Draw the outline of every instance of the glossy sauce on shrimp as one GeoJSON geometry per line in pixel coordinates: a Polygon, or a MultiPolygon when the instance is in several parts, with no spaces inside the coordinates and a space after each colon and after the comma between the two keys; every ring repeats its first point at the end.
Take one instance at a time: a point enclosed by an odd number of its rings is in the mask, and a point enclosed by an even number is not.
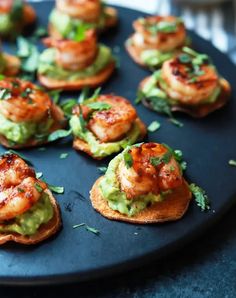
{"type": "MultiPolygon", "coordinates": [[[[99,103],[106,103],[108,108],[100,111],[92,111],[85,105],[81,105],[84,117],[86,120],[89,116],[88,129],[92,131],[101,142],[111,142],[119,140],[123,138],[126,133],[130,130],[137,116],[136,110],[133,107],[129,102],[129,101],[122,97],[113,95],[100,95],[96,102],[99,103]]],[[[75,114],[79,115],[80,112],[78,106],[74,110],[75,114]]]]}
{"type": "Polygon", "coordinates": [[[96,35],[94,30],[89,30],[85,32],[85,37],[82,41],[66,40],[68,39],[62,40],[56,40],[52,38],[48,38],[44,39],[44,44],[47,46],[56,48],[56,63],[63,68],[74,71],[83,69],[92,64],[95,59],[97,55],[98,50],[97,41],[96,35]]]}
{"type": "Polygon", "coordinates": [[[35,172],[18,156],[14,154],[8,154],[0,157],[0,223],[4,221],[12,219],[17,216],[20,215],[29,209],[38,201],[42,194],[42,193],[47,187],[46,183],[39,180],[35,177],[35,172]]]}
{"type": "Polygon", "coordinates": [[[128,167],[123,160],[120,164],[117,173],[119,179],[121,190],[126,193],[127,198],[131,199],[141,195],[145,195],[151,193],[158,195],[163,191],[167,191],[175,188],[181,185],[183,180],[180,168],[178,164],[170,152],[164,145],[153,143],[146,143],[137,147],[133,147],[127,152],[130,154],[132,162],[132,166],[128,167]]]}
{"type": "Polygon", "coordinates": [[[77,18],[83,20],[87,22],[95,22],[98,20],[101,13],[101,1],[99,0],[56,0],[56,6],[58,10],[74,18],[77,18]]]}
{"type": "Polygon", "coordinates": [[[135,32],[132,38],[132,40],[135,46],[143,50],[152,49],[156,49],[160,51],[165,52],[171,51],[183,45],[185,41],[186,37],[186,33],[185,28],[183,23],[179,21],[179,19],[173,16],[151,16],[153,17],[148,17],[144,19],[139,19],[134,22],[133,25],[135,32]]]}
{"type": "Polygon", "coordinates": [[[50,116],[49,114],[52,103],[49,96],[32,83],[13,78],[6,78],[0,81],[0,113],[6,118],[16,123],[33,121],[34,122],[38,122],[44,118],[50,116]]]}
{"type": "Polygon", "coordinates": [[[163,64],[161,72],[161,76],[163,80],[167,85],[165,89],[170,98],[177,100],[185,104],[198,104],[205,101],[213,92],[219,84],[219,78],[217,73],[213,65],[205,64],[200,65],[196,75],[194,75],[194,70],[191,64],[181,63],[178,57],[167,61],[163,64]]]}

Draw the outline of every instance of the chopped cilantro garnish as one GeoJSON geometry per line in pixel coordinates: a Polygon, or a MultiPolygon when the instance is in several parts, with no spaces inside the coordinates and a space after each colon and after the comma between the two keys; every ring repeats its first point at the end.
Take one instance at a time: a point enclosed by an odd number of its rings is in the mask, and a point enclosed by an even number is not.
{"type": "Polygon", "coordinates": [[[111,105],[104,102],[94,102],[86,104],[86,106],[95,111],[100,111],[107,110],[111,109],[111,105]]]}
{"type": "Polygon", "coordinates": [[[64,159],[68,157],[69,153],[61,153],[60,155],[60,159],[64,159]]]}
{"type": "Polygon", "coordinates": [[[199,207],[200,207],[202,211],[205,211],[210,209],[210,203],[208,197],[203,189],[196,185],[196,184],[193,183],[189,185],[190,190],[192,193],[195,199],[195,201],[199,207]]]}
{"type": "Polygon", "coordinates": [[[34,185],[36,190],[40,193],[43,192],[43,188],[41,187],[39,183],[36,182],[34,185]]]}
{"type": "Polygon", "coordinates": [[[47,184],[50,190],[55,193],[59,194],[63,194],[64,192],[64,187],[60,186],[56,186],[48,184],[47,184]]]}
{"type": "Polygon", "coordinates": [[[48,92],[49,95],[52,99],[55,104],[58,104],[60,97],[60,95],[62,91],[61,89],[57,90],[53,90],[48,92]]]}
{"type": "Polygon", "coordinates": [[[12,95],[11,96],[11,92],[10,89],[6,88],[4,88],[0,90],[0,100],[6,100],[10,99],[12,95]]]}
{"type": "Polygon", "coordinates": [[[64,113],[67,117],[70,117],[72,115],[72,111],[74,106],[77,105],[77,100],[75,99],[69,99],[65,101],[63,101],[60,105],[60,106],[62,109],[64,113]]]}
{"type": "Polygon", "coordinates": [[[100,166],[102,167],[98,167],[98,169],[101,173],[105,173],[107,171],[107,167],[105,166],[100,166]]]}
{"type": "Polygon", "coordinates": [[[97,235],[100,233],[99,230],[95,229],[96,228],[91,227],[84,223],[82,223],[80,224],[74,225],[73,228],[74,229],[82,227],[85,227],[87,231],[91,232],[97,235]]]}
{"type": "Polygon", "coordinates": [[[161,163],[165,163],[165,164],[169,163],[170,160],[172,156],[172,153],[168,150],[163,156],[159,157],[152,157],[150,158],[150,162],[153,166],[157,166],[161,164],[161,163]]]}
{"type": "Polygon", "coordinates": [[[125,151],[124,154],[124,161],[127,168],[128,168],[132,167],[133,163],[133,159],[131,153],[129,151],[125,151]]]}
{"type": "Polygon", "coordinates": [[[7,154],[14,154],[18,156],[22,159],[28,163],[32,165],[32,162],[26,157],[21,153],[19,153],[16,151],[12,149],[10,149],[4,153],[7,154]]]}
{"type": "Polygon", "coordinates": [[[23,193],[25,192],[25,190],[19,187],[17,188],[18,192],[23,193]]]}
{"type": "Polygon", "coordinates": [[[149,128],[147,128],[149,132],[154,132],[158,130],[160,128],[161,124],[157,121],[153,121],[148,127],[149,128]]]}
{"type": "Polygon", "coordinates": [[[234,166],[236,166],[236,160],[230,159],[232,160],[229,160],[228,164],[229,162],[229,165],[234,166]]]}
{"type": "Polygon", "coordinates": [[[184,124],[178,120],[172,117],[172,118],[169,119],[170,122],[176,126],[181,128],[182,126],[183,128],[184,124]]]}
{"type": "Polygon", "coordinates": [[[72,131],[70,128],[70,130],[66,130],[60,129],[58,130],[57,130],[51,133],[48,137],[48,141],[51,142],[59,139],[62,138],[69,137],[67,136],[71,135],[72,131]]]}
{"type": "Polygon", "coordinates": [[[43,173],[41,172],[37,172],[36,175],[37,180],[38,179],[42,177],[43,175],[43,173]]]}

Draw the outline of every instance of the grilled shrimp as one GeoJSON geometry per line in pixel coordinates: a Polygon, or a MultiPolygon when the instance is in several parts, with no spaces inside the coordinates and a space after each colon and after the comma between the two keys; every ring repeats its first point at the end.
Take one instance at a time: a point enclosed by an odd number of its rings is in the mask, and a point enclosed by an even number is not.
{"type": "Polygon", "coordinates": [[[186,35],[184,24],[180,22],[178,23],[176,17],[172,16],[165,16],[167,17],[159,16],[154,16],[144,19],[139,19],[134,22],[133,26],[136,31],[132,38],[134,45],[143,50],[150,49],[156,49],[165,52],[171,51],[183,45],[185,41],[186,35]],[[173,31],[167,32],[155,29],[155,26],[160,26],[163,24],[169,24],[174,26],[173,31]]]}
{"type": "MultiPolygon", "coordinates": [[[[29,24],[33,22],[35,20],[36,16],[34,9],[29,5],[25,3],[23,3],[23,5],[22,10],[23,8],[22,15],[22,19],[24,22],[24,24],[29,24]]],[[[14,2],[14,0],[1,0],[0,3],[0,14],[7,14],[11,12],[14,2]]]]}
{"type": "Polygon", "coordinates": [[[65,69],[72,70],[72,71],[77,70],[83,69],[92,64],[97,55],[98,49],[97,44],[96,35],[94,30],[88,30],[85,34],[85,39],[81,41],[67,40],[57,40],[50,38],[45,38],[43,43],[47,46],[56,48],[57,52],[56,53],[56,63],[65,69]]]}
{"type": "Polygon", "coordinates": [[[20,158],[14,154],[10,154],[1,156],[0,161],[0,222],[11,219],[21,214],[31,208],[40,198],[42,193],[47,187],[46,183],[43,182],[37,179],[33,170],[20,158]]]}
{"type": "Polygon", "coordinates": [[[52,104],[49,96],[44,92],[40,90],[33,84],[31,82],[23,81],[13,78],[5,78],[4,80],[0,80],[0,113],[6,118],[16,123],[23,122],[28,122],[30,121],[37,122],[47,116],[50,110],[52,104]]]}
{"type": "Polygon", "coordinates": [[[118,169],[118,174],[121,190],[125,192],[127,196],[127,198],[131,199],[138,196],[143,195],[150,193],[158,195],[161,191],[165,191],[176,188],[182,184],[182,175],[178,164],[172,155],[167,161],[162,161],[161,158],[164,158],[165,154],[170,154],[165,146],[159,144],[153,143],[146,143],[148,144],[143,144],[139,147],[132,147],[129,152],[132,158],[133,163],[131,167],[127,168],[124,161],[121,162],[118,169]]]}
{"type": "Polygon", "coordinates": [[[77,18],[83,20],[87,22],[96,22],[99,18],[101,11],[101,1],[99,0],[56,0],[56,6],[58,10],[74,18],[77,18]]]}
{"type": "Polygon", "coordinates": [[[191,81],[191,73],[186,65],[181,63],[178,58],[174,58],[163,63],[161,74],[162,78],[167,85],[166,91],[170,98],[175,99],[183,103],[188,104],[198,104],[207,99],[212,93],[219,84],[219,79],[215,69],[212,65],[205,64],[201,65],[199,70],[201,73],[193,78],[195,79],[191,81]]]}
{"type": "MultiPolygon", "coordinates": [[[[110,107],[106,110],[96,111],[91,114],[91,110],[89,110],[87,106],[82,106],[83,114],[85,118],[89,115],[91,116],[88,124],[88,129],[92,131],[101,142],[111,142],[116,141],[123,138],[126,133],[130,130],[132,126],[134,121],[137,117],[136,111],[132,106],[125,98],[117,96],[111,95],[101,95],[97,100],[98,103],[106,103],[110,107]]],[[[74,111],[77,114],[79,114],[78,106],[74,111]]]]}

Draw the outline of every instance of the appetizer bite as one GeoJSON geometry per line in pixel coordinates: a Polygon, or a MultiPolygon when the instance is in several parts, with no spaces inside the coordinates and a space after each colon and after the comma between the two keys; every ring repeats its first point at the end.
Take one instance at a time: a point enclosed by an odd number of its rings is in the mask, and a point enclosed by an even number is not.
{"type": "Polygon", "coordinates": [[[112,154],[120,151],[124,148],[131,144],[133,144],[144,137],[146,133],[146,128],[142,121],[138,117],[136,111],[129,101],[122,97],[113,95],[101,95],[94,98],[93,97],[74,107],[73,112],[73,116],[71,117],[70,124],[74,138],[73,147],[77,150],[85,152],[96,159],[101,159],[112,154]]]}
{"type": "Polygon", "coordinates": [[[115,26],[117,23],[117,13],[115,9],[107,6],[99,0],[56,0],[56,7],[51,13],[49,17],[49,33],[52,37],[57,39],[66,38],[73,39],[74,35],[77,35],[81,28],[85,27],[90,28],[94,28],[101,31],[107,28],[115,26]]]}
{"type": "Polygon", "coordinates": [[[20,0],[1,0],[0,3],[0,36],[2,37],[6,37],[15,38],[24,28],[25,27],[35,22],[36,16],[34,9],[28,4],[24,2],[26,1],[20,0]]]}
{"type": "Polygon", "coordinates": [[[44,43],[51,48],[45,50],[41,55],[39,60],[38,77],[41,84],[50,89],[77,90],[81,89],[86,86],[89,87],[95,87],[105,82],[111,75],[115,67],[115,61],[109,48],[103,45],[97,44],[97,40],[95,31],[91,29],[83,32],[83,36],[76,40],[67,40],[69,39],[58,40],[51,38],[44,39],[44,43]]]}
{"type": "Polygon", "coordinates": [[[188,184],[183,177],[180,165],[176,159],[173,151],[165,145],[154,143],[143,143],[127,148],[113,159],[109,164],[106,173],[95,182],[90,192],[90,196],[93,207],[104,216],[110,219],[115,220],[125,221],[133,223],[144,224],[171,221],[179,219],[183,216],[187,209],[192,196],[188,184]]]}
{"type": "Polygon", "coordinates": [[[51,101],[49,95],[30,82],[21,80],[14,78],[6,78],[1,80],[0,81],[0,143],[4,146],[10,148],[24,148],[39,145],[47,142],[47,138],[49,134],[58,129],[64,127],[65,121],[62,110],[51,101]]]}
{"type": "Polygon", "coordinates": [[[194,117],[203,117],[226,104],[230,96],[231,90],[230,84],[218,74],[216,69],[207,55],[198,53],[189,48],[186,47],[182,49],[184,53],[179,55],[176,57],[164,62],[162,68],[149,77],[145,78],[140,84],[137,100],[141,100],[148,107],[158,112],[167,113],[170,117],[171,111],[179,111],[184,112],[194,117]]]}
{"type": "Polygon", "coordinates": [[[172,16],[152,16],[145,18],[139,18],[138,20],[134,21],[133,25],[135,32],[126,42],[126,48],[131,57],[134,61],[140,65],[153,69],[154,68],[159,68],[163,62],[171,58],[180,53],[182,47],[188,42],[187,40],[185,27],[182,19],[172,16]]]}
{"type": "Polygon", "coordinates": [[[27,165],[18,155],[12,154],[6,154],[1,156],[0,157],[0,189],[1,193],[0,200],[0,244],[12,241],[28,245],[37,243],[49,237],[58,231],[61,225],[60,211],[55,199],[49,189],[46,183],[36,178],[34,170],[27,165]]]}
{"type": "Polygon", "coordinates": [[[1,47],[0,49],[0,73],[5,76],[13,76],[17,75],[20,71],[21,63],[19,58],[15,56],[9,54],[2,51],[1,47]]]}

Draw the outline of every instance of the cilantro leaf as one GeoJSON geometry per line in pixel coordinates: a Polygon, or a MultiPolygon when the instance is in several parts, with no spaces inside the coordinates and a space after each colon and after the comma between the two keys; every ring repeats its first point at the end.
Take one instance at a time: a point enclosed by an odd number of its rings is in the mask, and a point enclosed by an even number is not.
{"type": "Polygon", "coordinates": [[[73,225],[73,229],[79,228],[81,227],[85,227],[87,231],[88,231],[97,235],[100,233],[99,230],[95,229],[96,228],[91,227],[84,223],[80,223],[80,224],[73,225]]]}
{"type": "Polygon", "coordinates": [[[55,193],[59,194],[63,194],[64,192],[64,187],[60,186],[56,186],[48,184],[47,184],[50,190],[55,193]]]}
{"type": "Polygon", "coordinates": [[[67,136],[71,135],[72,131],[70,128],[70,130],[66,130],[60,129],[58,130],[57,130],[51,133],[48,137],[48,141],[51,142],[59,139],[62,138],[69,137],[67,136]]]}
{"type": "Polygon", "coordinates": [[[160,128],[161,124],[157,121],[153,121],[152,124],[151,122],[147,129],[149,132],[154,132],[158,130],[160,128]]]}
{"type": "Polygon", "coordinates": [[[98,167],[98,169],[101,173],[105,173],[107,171],[107,167],[105,166],[100,166],[102,167],[98,167]]]}
{"type": "Polygon", "coordinates": [[[82,132],[85,132],[86,131],[86,127],[87,123],[83,116],[82,108],[80,104],[79,105],[79,119],[82,132]]]}
{"type": "Polygon", "coordinates": [[[89,88],[88,87],[84,87],[82,90],[80,95],[78,99],[78,103],[82,103],[84,100],[88,98],[89,90],[89,88]]]}
{"type": "Polygon", "coordinates": [[[42,177],[43,175],[43,173],[41,172],[37,172],[36,175],[37,180],[38,179],[42,177]]]}
{"type": "Polygon", "coordinates": [[[236,160],[230,159],[232,160],[229,160],[228,164],[232,166],[236,166],[236,160]]]}
{"type": "Polygon", "coordinates": [[[161,164],[161,163],[165,163],[165,164],[169,163],[170,160],[172,156],[172,153],[168,150],[163,156],[159,157],[152,157],[150,158],[150,162],[153,166],[157,166],[161,164]]]}
{"type": "Polygon", "coordinates": [[[171,109],[170,105],[167,100],[159,97],[149,97],[147,98],[150,103],[153,110],[158,112],[161,113],[167,114],[170,117],[172,117],[171,109]]]}
{"type": "Polygon", "coordinates": [[[202,211],[205,211],[210,209],[210,202],[208,198],[208,197],[203,189],[196,185],[196,184],[193,183],[189,185],[189,188],[193,195],[195,199],[195,201],[199,207],[200,207],[202,211]]]}
{"type": "Polygon", "coordinates": [[[67,117],[70,117],[72,114],[73,107],[77,104],[77,100],[75,99],[69,99],[65,101],[60,104],[60,106],[62,109],[64,113],[67,117]]]}
{"type": "Polygon", "coordinates": [[[129,151],[125,151],[124,154],[123,158],[124,156],[124,161],[127,168],[128,168],[132,167],[133,163],[133,159],[132,156],[129,151]]]}
{"type": "Polygon", "coordinates": [[[51,98],[55,104],[58,104],[60,97],[60,95],[62,91],[61,89],[57,90],[53,90],[48,92],[48,94],[51,98]]]}
{"type": "Polygon", "coordinates": [[[10,99],[12,95],[11,96],[11,92],[10,89],[6,88],[4,88],[0,90],[0,100],[6,100],[10,99]]]}
{"type": "Polygon", "coordinates": [[[104,102],[94,102],[86,104],[86,106],[95,111],[97,110],[98,111],[108,110],[111,109],[111,105],[104,102]]]}
{"type": "Polygon", "coordinates": [[[32,162],[26,157],[21,153],[19,153],[16,151],[12,149],[10,149],[4,153],[7,154],[14,154],[18,156],[29,164],[33,165],[32,164],[32,162]]]}
{"type": "Polygon", "coordinates": [[[35,189],[40,193],[44,192],[43,191],[43,188],[41,187],[39,183],[36,182],[34,185],[35,189]]]}
{"type": "Polygon", "coordinates": [[[61,153],[60,155],[60,159],[64,159],[68,157],[69,153],[61,153]]]}

